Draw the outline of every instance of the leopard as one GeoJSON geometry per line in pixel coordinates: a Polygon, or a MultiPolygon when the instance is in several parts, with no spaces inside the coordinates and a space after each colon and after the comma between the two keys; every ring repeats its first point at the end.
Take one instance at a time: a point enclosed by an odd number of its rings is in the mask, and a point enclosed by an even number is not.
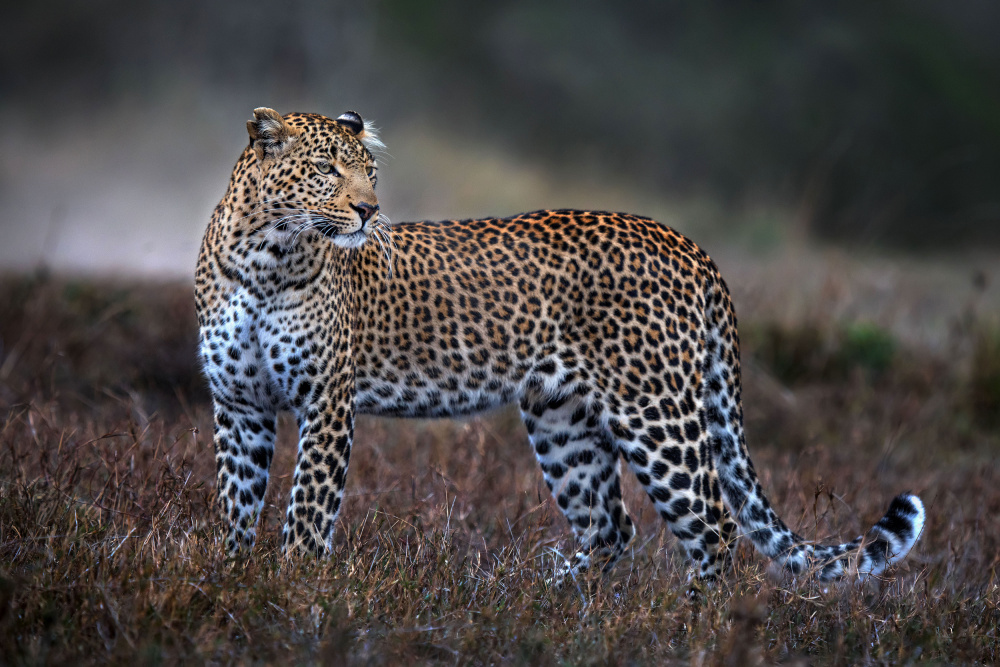
{"type": "Polygon", "coordinates": [[[573,544],[555,578],[587,571],[609,572],[631,545],[636,529],[622,498],[622,468],[629,469],[683,549],[691,578],[716,580],[731,561],[731,546],[740,535],[787,573],[813,575],[825,581],[880,575],[907,555],[923,531],[926,508],[912,492],[895,496],[885,514],[863,535],[842,544],[824,544],[805,539],[789,528],[766,497],[745,443],[738,324],[729,290],[713,260],[695,243],[666,225],[638,215],[586,210],[542,210],[511,217],[389,224],[375,192],[382,143],[375,128],[353,110],[333,119],[312,113],[280,113],[262,106],[247,123],[249,139],[205,231],[194,273],[200,360],[213,399],[216,487],[227,555],[249,554],[265,498],[280,412],[291,412],[298,428],[298,451],[280,545],[286,557],[329,556],[342,503],[358,414],[405,418],[462,418],[516,403],[544,481],[573,533],[573,544]]]}

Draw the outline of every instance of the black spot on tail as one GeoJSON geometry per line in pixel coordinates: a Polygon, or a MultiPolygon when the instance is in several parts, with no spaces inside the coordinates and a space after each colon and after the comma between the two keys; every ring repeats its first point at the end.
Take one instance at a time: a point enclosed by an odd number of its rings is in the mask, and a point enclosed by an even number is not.
{"type": "Polygon", "coordinates": [[[902,494],[893,499],[885,516],[877,522],[877,527],[899,537],[904,540],[909,540],[913,538],[914,520],[919,513],[908,494],[902,494]]]}

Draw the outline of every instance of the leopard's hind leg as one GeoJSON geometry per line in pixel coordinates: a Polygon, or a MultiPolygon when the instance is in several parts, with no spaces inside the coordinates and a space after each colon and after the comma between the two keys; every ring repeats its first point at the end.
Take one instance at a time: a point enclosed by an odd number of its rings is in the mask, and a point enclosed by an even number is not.
{"type": "Polygon", "coordinates": [[[634,404],[614,403],[608,409],[607,429],[615,444],[654,504],[659,515],[666,521],[692,561],[693,575],[712,580],[720,575],[729,559],[729,545],[735,535],[737,526],[723,502],[719,478],[713,459],[711,435],[704,425],[705,409],[698,394],[690,388],[678,395],[637,395],[634,404]]]}
{"type": "Polygon", "coordinates": [[[546,481],[558,505],[571,526],[577,540],[577,549],[556,577],[559,582],[568,574],[576,574],[596,565],[607,571],[621,558],[634,534],[634,527],[622,499],[619,471],[619,458],[613,443],[585,399],[576,394],[567,396],[547,395],[540,392],[527,394],[521,402],[521,414],[546,481]]]}

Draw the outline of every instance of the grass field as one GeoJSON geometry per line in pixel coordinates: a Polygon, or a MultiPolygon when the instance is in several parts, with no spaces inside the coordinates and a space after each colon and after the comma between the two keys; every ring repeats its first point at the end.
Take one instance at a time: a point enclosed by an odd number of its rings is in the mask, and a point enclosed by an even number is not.
{"type": "Polygon", "coordinates": [[[631,478],[625,495],[640,531],[633,550],[609,577],[588,577],[562,591],[547,588],[546,578],[571,545],[568,530],[545,487],[515,413],[509,410],[466,421],[359,420],[344,507],[329,561],[286,562],[279,554],[280,527],[294,463],[294,429],[283,421],[258,543],[248,562],[229,562],[222,556],[214,501],[210,406],[193,358],[197,330],[188,285],[132,286],[10,276],[0,286],[0,664],[233,662],[351,664],[800,664],[995,663],[1000,660],[1000,474],[1000,329],[975,307],[945,327],[950,333],[932,345],[913,341],[847,307],[828,318],[821,304],[788,319],[756,306],[743,313],[746,418],[751,450],[766,490],[786,521],[810,538],[852,538],[871,525],[900,490],[918,492],[929,509],[924,536],[904,565],[881,581],[822,589],[813,581],[792,581],[774,574],[746,543],[738,543],[733,569],[721,583],[688,596],[686,574],[671,537],[631,478]]]}

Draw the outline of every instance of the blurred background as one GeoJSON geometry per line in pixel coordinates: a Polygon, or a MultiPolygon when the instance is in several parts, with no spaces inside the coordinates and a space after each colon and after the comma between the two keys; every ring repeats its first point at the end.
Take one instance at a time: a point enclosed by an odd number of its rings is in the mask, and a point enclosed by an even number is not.
{"type": "Polygon", "coordinates": [[[567,2],[471,3],[459,0],[352,2],[290,0],[286,3],[104,0],[85,3],[57,0],[47,3],[16,3],[5,9],[6,36],[0,45],[0,267],[182,278],[190,275],[201,232],[246,141],[244,122],[256,105],[336,115],[351,108],[380,125],[391,155],[379,179],[384,209],[393,220],[511,214],[539,207],[567,206],[620,209],[657,216],[709,245],[734,243],[760,250],[792,242],[831,241],[852,249],[954,253],[1000,243],[1000,6],[991,0],[883,2],[567,2]]]}
{"type": "Polygon", "coordinates": [[[380,126],[391,157],[381,162],[381,206],[393,221],[513,214],[546,206],[621,210],[653,216],[695,238],[717,259],[735,290],[740,310],[772,321],[828,310],[837,319],[871,319],[902,337],[938,346],[973,299],[978,312],[1000,312],[1000,297],[992,284],[1000,230],[1000,7],[991,0],[809,3],[795,2],[557,2],[472,3],[454,0],[355,3],[294,0],[284,3],[179,0],[168,4],[115,0],[81,3],[58,0],[42,5],[21,2],[7,10],[8,33],[0,46],[0,270],[190,281],[201,234],[246,141],[245,121],[257,105],[337,115],[352,108],[380,126]]]}

